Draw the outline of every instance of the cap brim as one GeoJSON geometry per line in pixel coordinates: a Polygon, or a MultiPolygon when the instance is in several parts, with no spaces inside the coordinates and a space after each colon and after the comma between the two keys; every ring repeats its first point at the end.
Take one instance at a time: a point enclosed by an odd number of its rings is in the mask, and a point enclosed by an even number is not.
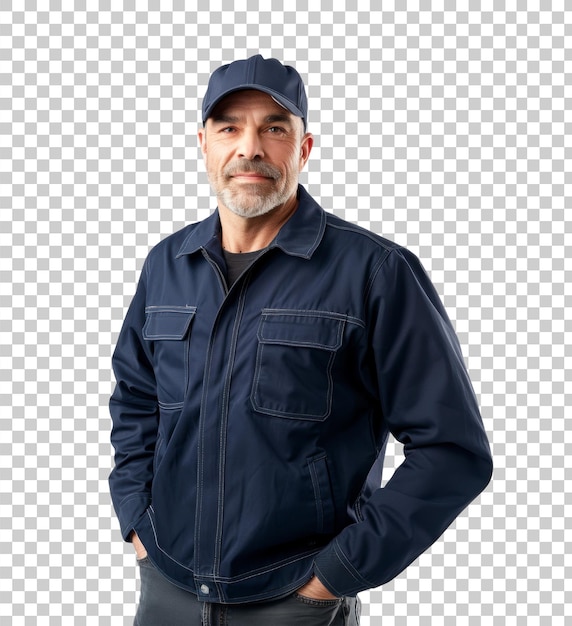
{"type": "Polygon", "coordinates": [[[296,116],[304,119],[302,111],[289,100],[277,92],[269,88],[254,84],[243,84],[227,90],[211,103],[208,106],[205,110],[203,118],[203,125],[211,115],[215,107],[227,96],[237,91],[252,90],[260,91],[268,94],[280,105],[296,116]]]}

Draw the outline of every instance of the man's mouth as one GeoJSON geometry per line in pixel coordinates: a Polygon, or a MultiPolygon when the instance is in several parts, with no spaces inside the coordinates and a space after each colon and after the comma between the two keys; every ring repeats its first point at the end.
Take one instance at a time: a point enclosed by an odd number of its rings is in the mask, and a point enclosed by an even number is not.
{"type": "Polygon", "coordinates": [[[238,173],[231,176],[233,178],[239,180],[252,181],[252,182],[264,180],[274,180],[270,177],[260,174],[248,172],[244,173],[238,173]]]}

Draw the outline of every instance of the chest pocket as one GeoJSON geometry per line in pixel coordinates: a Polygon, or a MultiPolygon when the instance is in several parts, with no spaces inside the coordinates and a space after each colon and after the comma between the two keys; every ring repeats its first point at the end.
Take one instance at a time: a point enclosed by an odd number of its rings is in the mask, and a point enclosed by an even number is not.
{"type": "Polygon", "coordinates": [[[331,411],[333,389],[332,370],[337,351],[341,347],[346,317],[341,314],[318,311],[265,310],[262,313],[257,335],[258,343],[256,364],[251,396],[252,405],[256,411],[278,417],[322,421],[328,417],[331,411]]]}
{"type": "Polygon", "coordinates": [[[167,407],[180,405],[184,399],[187,383],[189,379],[189,357],[190,331],[193,319],[196,312],[196,307],[186,306],[150,306],[145,309],[146,319],[142,332],[143,338],[152,343],[153,363],[157,386],[157,394],[160,405],[167,407]]]}

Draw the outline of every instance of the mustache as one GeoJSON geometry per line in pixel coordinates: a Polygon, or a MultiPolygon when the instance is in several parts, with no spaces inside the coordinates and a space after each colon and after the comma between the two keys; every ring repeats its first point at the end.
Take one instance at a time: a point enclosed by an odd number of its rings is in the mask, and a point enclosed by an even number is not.
{"type": "Polygon", "coordinates": [[[254,173],[259,175],[277,180],[281,177],[280,171],[272,165],[262,162],[244,161],[246,162],[237,162],[229,164],[224,170],[224,176],[228,178],[243,173],[254,173]]]}

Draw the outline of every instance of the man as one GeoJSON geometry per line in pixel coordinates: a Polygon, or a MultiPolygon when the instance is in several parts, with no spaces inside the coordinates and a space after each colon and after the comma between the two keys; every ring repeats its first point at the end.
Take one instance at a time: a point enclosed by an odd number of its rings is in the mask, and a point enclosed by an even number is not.
{"type": "Polygon", "coordinates": [[[149,253],[115,350],[114,363],[117,385],[110,402],[116,463],[110,478],[111,491],[124,539],[133,542],[141,565],[141,598],[135,623],[140,626],[232,624],[236,626],[350,625],[359,623],[358,592],[390,581],[428,547],[490,480],[492,466],[488,443],[455,333],[432,284],[414,255],[406,249],[323,211],[297,181],[309,157],[314,139],[307,131],[307,102],[303,82],[295,69],[259,55],[218,68],[211,76],[202,109],[204,124],[198,135],[209,178],[219,206],[210,217],[163,240],[149,253]],[[405,459],[384,488],[380,487],[385,445],[390,432],[404,445],[405,459]]]}

